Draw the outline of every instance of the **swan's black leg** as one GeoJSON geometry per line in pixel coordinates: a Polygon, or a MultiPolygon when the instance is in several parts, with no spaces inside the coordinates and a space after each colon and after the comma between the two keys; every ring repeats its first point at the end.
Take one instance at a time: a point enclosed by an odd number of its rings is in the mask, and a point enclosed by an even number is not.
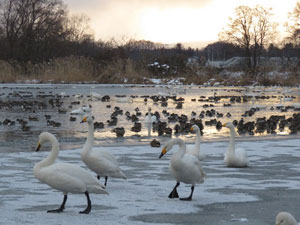
{"type": "Polygon", "coordinates": [[[170,193],[168,197],[172,199],[175,198],[179,198],[178,191],[177,193],[177,188],[180,184],[180,182],[177,182],[171,193],[170,193]]]}
{"type": "Polygon", "coordinates": [[[105,176],[105,181],[104,185],[106,186],[107,184],[108,176],[105,176]]]}
{"type": "Polygon", "coordinates": [[[89,214],[91,210],[92,206],[91,205],[91,201],[89,195],[89,194],[86,190],[85,194],[87,198],[87,204],[88,204],[86,209],[84,211],[80,211],[80,214],[89,214]]]}
{"type": "Polygon", "coordinates": [[[193,200],[192,199],[192,197],[194,190],[194,186],[192,186],[191,189],[191,193],[189,197],[185,198],[180,198],[180,200],[189,201],[193,200]]]}
{"type": "Polygon", "coordinates": [[[60,207],[61,208],[59,208],[55,210],[48,210],[47,213],[59,213],[63,212],[64,208],[65,208],[65,204],[67,200],[67,195],[64,195],[64,198],[62,203],[60,207]]]}
{"type": "Polygon", "coordinates": [[[97,179],[100,180],[100,176],[98,175],[97,174],[97,179]]]}

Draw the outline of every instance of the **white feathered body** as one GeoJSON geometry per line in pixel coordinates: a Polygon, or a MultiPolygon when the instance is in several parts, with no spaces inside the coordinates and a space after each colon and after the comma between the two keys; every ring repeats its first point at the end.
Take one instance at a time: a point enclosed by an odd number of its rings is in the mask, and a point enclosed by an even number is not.
{"type": "Polygon", "coordinates": [[[299,225],[294,217],[294,216],[287,212],[281,212],[277,214],[275,221],[275,225],[299,225]]]}
{"type": "Polygon", "coordinates": [[[239,149],[235,149],[235,132],[234,127],[231,122],[229,125],[229,122],[227,126],[230,130],[230,141],[229,146],[224,156],[224,162],[227,167],[247,167],[249,162],[248,163],[248,159],[247,152],[243,149],[237,148],[239,149]]]}
{"type": "Polygon", "coordinates": [[[57,190],[61,191],[66,194],[69,193],[83,193],[87,191],[90,193],[105,194],[108,193],[104,190],[105,188],[99,181],[86,170],[76,165],[71,164],[67,163],[56,163],[49,166],[41,167],[37,164],[34,169],[34,176],[42,182],[57,190]]]}
{"type": "Polygon", "coordinates": [[[95,173],[101,177],[105,177],[105,176],[117,178],[121,178],[126,179],[126,177],[124,173],[123,173],[118,165],[116,158],[110,153],[104,150],[91,150],[86,154],[82,154],[81,156],[83,161],[89,169],[95,172],[95,173]]]}
{"type": "Polygon", "coordinates": [[[97,150],[93,149],[94,134],[94,123],[92,117],[89,116],[88,120],[88,136],[83,148],[81,152],[81,157],[83,161],[89,169],[96,173],[98,176],[103,177],[107,176],[108,177],[121,178],[126,179],[125,175],[121,170],[118,164],[117,160],[113,154],[103,149],[101,149],[97,150]]]}
{"type": "Polygon", "coordinates": [[[247,167],[248,165],[248,159],[247,152],[243,149],[235,149],[234,151],[228,150],[227,150],[225,154],[224,161],[225,165],[229,167],[247,167]]]}
{"type": "Polygon", "coordinates": [[[191,154],[186,154],[186,150],[184,141],[182,139],[178,138],[174,138],[169,141],[165,146],[166,146],[167,151],[171,150],[174,145],[177,144],[179,145],[179,150],[173,154],[170,161],[169,170],[171,174],[176,180],[178,182],[182,182],[187,184],[191,184],[193,185],[203,183],[204,181],[205,174],[202,168],[201,163],[196,157],[191,154]]]}
{"type": "Polygon", "coordinates": [[[145,118],[145,124],[152,124],[152,123],[157,121],[157,119],[155,115],[151,116],[151,112],[149,116],[149,113],[145,118]]]}
{"type": "Polygon", "coordinates": [[[183,155],[185,156],[181,157],[179,152],[175,152],[172,157],[169,168],[171,175],[175,178],[177,182],[183,182],[183,183],[195,185],[196,184],[200,184],[204,182],[204,173],[202,169],[200,161],[194,156],[189,154],[185,154],[183,155]]]}
{"type": "Polygon", "coordinates": [[[105,191],[105,187],[93,176],[86,170],[79,166],[68,163],[54,163],[57,157],[59,152],[59,144],[55,136],[47,132],[43,132],[40,136],[40,143],[49,142],[52,144],[52,149],[49,155],[44,159],[38,163],[34,166],[34,175],[37,179],[55,189],[61,191],[65,194],[69,193],[83,193],[87,191],[91,193],[104,194],[109,194],[105,191]]]}

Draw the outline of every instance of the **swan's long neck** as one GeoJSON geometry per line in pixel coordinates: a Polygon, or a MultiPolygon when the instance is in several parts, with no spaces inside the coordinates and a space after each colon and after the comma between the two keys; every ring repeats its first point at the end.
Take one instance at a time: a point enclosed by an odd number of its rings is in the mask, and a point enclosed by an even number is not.
{"type": "Polygon", "coordinates": [[[179,149],[174,155],[174,157],[182,158],[186,152],[186,146],[183,140],[178,138],[176,139],[174,139],[173,144],[173,145],[177,144],[179,145],[179,149]]]}
{"type": "Polygon", "coordinates": [[[235,148],[235,132],[234,128],[230,128],[230,138],[229,149],[227,150],[234,152],[235,148]]]}
{"type": "Polygon", "coordinates": [[[200,131],[198,130],[196,131],[195,146],[195,150],[197,153],[200,149],[200,131]]]}
{"type": "Polygon", "coordinates": [[[55,161],[58,155],[59,151],[59,144],[56,138],[52,137],[49,137],[48,140],[51,144],[52,145],[52,149],[49,155],[43,160],[39,163],[37,164],[36,168],[41,168],[46,167],[52,165],[55,161]]]}
{"type": "Polygon", "coordinates": [[[84,145],[83,150],[81,154],[84,155],[88,154],[88,153],[93,146],[94,138],[94,125],[93,121],[89,121],[88,124],[88,134],[87,139],[84,145]]]}

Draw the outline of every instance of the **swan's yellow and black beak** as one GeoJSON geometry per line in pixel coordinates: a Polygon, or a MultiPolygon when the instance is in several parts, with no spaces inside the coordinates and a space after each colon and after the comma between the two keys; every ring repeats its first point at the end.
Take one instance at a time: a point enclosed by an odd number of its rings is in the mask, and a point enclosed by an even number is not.
{"type": "Polygon", "coordinates": [[[192,128],[191,126],[190,131],[193,132],[194,130],[193,126],[192,128]]]}
{"type": "Polygon", "coordinates": [[[222,124],[222,127],[226,127],[227,123],[223,123],[225,124],[222,124]]]}
{"type": "Polygon", "coordinates": [[[41,146],[40,142],[39,141],[36,149],[36,153],[37,152],[40,150],[41,146]]]}
{"type": "Polygon", "coordinates": [[[166,152],[166,148],[165,146],[162,150],[161,154],[160,154],[159,158],[163,157],[166,153],[167,151],[166,152]]]}
{"type": "Polygon", "coordinates": [[[84,117],[80,123],[88,122],[87,121],[87,117],[84,117]]]}

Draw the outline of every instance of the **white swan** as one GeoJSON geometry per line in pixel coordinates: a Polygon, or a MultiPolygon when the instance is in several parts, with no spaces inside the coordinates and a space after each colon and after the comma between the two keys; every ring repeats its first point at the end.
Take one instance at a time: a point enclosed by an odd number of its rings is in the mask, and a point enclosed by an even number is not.
{"type": "Polygon", "coordinates": [[[87,113],[90,113],[91,111],[91,109],[89,105],[83,105],[83,106],[77,109],[71,111],[71,115],[83,115],[87,113]]]}
{"type": "Polygon", "coordinates": [[[267,106],[265,105],[261,105],[255,104],[255,98],[256,97],[252,96],[251,101],[252,103],[251,108],[266,109],[267,106]]]}
{"type": "Polygon", "coordinates": [[[147,128],[148,132],[148,136],[150,136],[151,135],[152,123],[157,121],[157,119],[155,115],[151,116],[151,109],[149,106],[148,111],[148,113],[146,117],[145,118],[145,127],[147,128]]]}
{"type": "Polygon", "coordinates": [[[118,165],[118,163],[114,155],[111,153],[102,149],[100,150],[92,150],[94,139],[94,123],[93,119],[91,115],[88,115],[83,118],[81,123],[87,122],[88,124],[88,136],[83,148],[81,152],[81,157],[83,161],[90,170],[94,171],[97,175],[97,176],[99,180],[101,176],[105,177],[105,184],[104,184],[106,187],[108,177],[120,178],[127,179],[127,178],[118,165]]]}
{"type": "Polygon", "coordinates": [[[235,149],[235,130],[234,125],[230,122],[229,122],[222,125],[224,127],[226,127],[230,129],[230,140],[229,147],[226,152],[225,154],[224,161],[226,166],[229,167],[247,167],[248,165],[248,157],[246,151],[243,149],[235,149]]]}
{"type": "Polygon", "coordinates": [[[97,101],[102,99],[102,96],[99,94],[95,92],[90,92],[90,94],[92,101],[97,101]]]}
{"type": "Polygon", "coordinates": [[[286,212],[281,212],[277,214],[275,222],[275,225],[298,225],[297,221],[296,220],[290,213],[286,212]]]}
{"type": "Polygon", "coordinates": [[[159,157],[160,159],[164,155],[169,151],[170,151],[175,144],[179,144],[179,150],[172,155],[169,168],[171,175],[175,178],[177,182],[171,193],[169,194],[169,198],[178,198],[177,188],[180,184],[182,182],[187,184],[191,184],[191,193],[189,197],[185,198],[180,198],[180,200],[187,200],[191,202],[195,184],[199,184],[204,182],[205,173],[202,168],[201,163],[196,157],[190,154],[186,154],[186,149],[185,142],[179,138],[175,138],[170,140],[165,144],[159,157]]]}
{"type": "Polygon", "coordinates": [[[187,153],[193,155],[201,161],[205,159],[205,153],[201,152],[200,151],[200,135],[201,137],[200,131],[200,127],[199,129],[198,125],[193,125],[190,129],[191,131],[196,133],[195,144],[196,145],[188,146],[187,149],[187,153]]]}
{"type": "Polygon", "coordinates": [[[63,201],[59,209],[54,210],[50,210],[46,212],[53,213],[58,213],[63,212],[67,198],[68,193],[84,193],[87,198],[87,203],[88,205],[86,209],[80,212],[81,213],[88,214],[91,210],[91,201],[89,197],[89,193],[108,194],[105,190],[105,187],[94,177],[86,170],[76,165],[68,163],[54,163],[58,155],[59,151],[59,144],[55,136],[47,132],[42,132],[39,137],[38,148],[35,150],[39,152],[40,146],[49,141],[52,145],[52,150],[48,157],[43,160],[35,165],[34,170],[34,175],[37,179],[55,189],[63,192],[64,196],[63,201]]]}

